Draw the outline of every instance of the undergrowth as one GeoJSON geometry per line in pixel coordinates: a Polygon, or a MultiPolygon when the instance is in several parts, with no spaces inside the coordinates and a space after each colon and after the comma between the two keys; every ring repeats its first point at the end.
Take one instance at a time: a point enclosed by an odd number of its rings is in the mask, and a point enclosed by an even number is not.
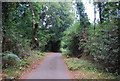
{"type": "Polygon", "coordinates": [[[68,67],[68,69],[72,71],[73,73],[74,71],[74,74],[77,79],[117,79],[118,77],[111,73],[108,73],[103,70],[103,67],[96,63],[92,63],[92,62],[86,59],[82,58],[78,59],[79,58],[66,58],[64,59],[68,67]],[[80,74],[76,74],[77,71],[77,73],[80,72],[80,74]]]}
{"type": "Polygon", "coordinates": [[[37,61],[45,56],[46,56],[46,54],[38,51],[33,51],[33,56],[26,59],[22,59],[20,63],[21,64],[19,64],[15,66],[11,66],[4,69],[3,67],[2,74],[2,78],[5,79],[17,79],[21,76],[22,72],[26,70],[31,64],[37,62],[37,61]]]}

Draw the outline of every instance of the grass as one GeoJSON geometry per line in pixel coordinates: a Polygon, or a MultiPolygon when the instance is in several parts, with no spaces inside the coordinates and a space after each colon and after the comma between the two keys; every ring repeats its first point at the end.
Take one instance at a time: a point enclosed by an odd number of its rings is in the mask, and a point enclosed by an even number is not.
{"type": "Polygon", "coordinates": [[[37,57],[41,58],[47,55],[45,54],[47,53],[39,52],[35,54],[37,57]]]}
{"type": "Polygon", "coordinates": [[[66,58],[64,59],[67,65],[69,70],[71,70],[74,75],[75,78],[78,79],[115,79],[118,77],[110,73],[105,72],[102,68],[103,67],[95,63],[93,63],[90,61],[86,59],[82,58],[81,59],[75,58],[66,58]]]}
{"type": "Polygon", "coordinates": [[[12,66],[2,70],[3,75],[2,76],[3,78],[8,79],[15,79],[19,78],[23,71],[27,69],[31,64],[36,62],[40,59],[46,56],[46,54],[44,53],[42,53],[38,51],[33,51],[33,53],[34,53],[32,57],[30,57],[27,59],[23,59],[18,66],[13,66],[15,67],[12,66]]]}

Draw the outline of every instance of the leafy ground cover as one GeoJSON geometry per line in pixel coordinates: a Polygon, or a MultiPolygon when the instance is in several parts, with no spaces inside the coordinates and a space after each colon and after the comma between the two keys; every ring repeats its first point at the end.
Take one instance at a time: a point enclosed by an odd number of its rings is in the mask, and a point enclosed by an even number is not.
{"type": "Polygon", "coordinates": [[[27,59],[25,59],[21,60],[20,64],[16,65],[17,66],[12,66],[2,70],[2,74],[3,72],[2,77],[4,79],[16,79],[20,77],[24,71],[28,69],[31,65],[36,63],[42,59],[42,58],[46,56],[46,53],[44,53],[37,51],[33,51],[33,53],[34,53],[32,57],[30,57],[27,59]]]}
{"type": "Polygon", "coordinates": [[[77,79],[117,79],[118,77],[113,74],[106,72],[103,70],[103,67],[96,63],[94,63],[91,61],[84,58],[79,58],[81,59],[75,58],[71,57],[73,58],[68,58],[64,57],[65,63],[67,64],[68,68],[72,73],[76,80],[77,79]]]}

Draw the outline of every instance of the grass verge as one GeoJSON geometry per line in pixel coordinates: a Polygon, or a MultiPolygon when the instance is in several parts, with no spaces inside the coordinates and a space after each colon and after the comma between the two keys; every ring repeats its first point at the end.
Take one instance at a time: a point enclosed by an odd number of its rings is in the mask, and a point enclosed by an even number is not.
{"type": "Polygon", "coordinates": [[[97,63],[93,63],[90,61],[86,59],[82,58],[78,59],[79,58],[68,58],[64,57],[65,63],[67,64],[68,68],[72,73],[76,80],[77,79],[117,79],[117,76],[113,75],[115,74],[104,72],[106,71],[102,70],[102,66],[98,65],[97,63]]]}

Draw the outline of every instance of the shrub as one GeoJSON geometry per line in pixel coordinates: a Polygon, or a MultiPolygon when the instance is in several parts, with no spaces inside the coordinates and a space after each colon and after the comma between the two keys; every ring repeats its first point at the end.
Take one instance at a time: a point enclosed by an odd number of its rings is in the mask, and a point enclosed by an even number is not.
{"type": "Polygon", "coordinates": [[[78,23],[80,22],[76,22],[76,23],[72,25],[70,29],[66,30],[64,33],[64,37],[62,39],[61,45],[62,49],[61,47],[63,53],[70,56],[76,56],[76,57],[82,54],[83,50],[83,45],[84,44],[80,43],[80,39],[84,38],[82,36],[82,28],[80,24],[78,23]]]}
{"type": "Polygon", "coordinates": [[[20,59],[17,55],[13,54],[6,54],[6,55],[2,57],[2,60],[3,68],[6,68],[10,66],[14,66],[18,65],[21,60],[20,59]]]}

